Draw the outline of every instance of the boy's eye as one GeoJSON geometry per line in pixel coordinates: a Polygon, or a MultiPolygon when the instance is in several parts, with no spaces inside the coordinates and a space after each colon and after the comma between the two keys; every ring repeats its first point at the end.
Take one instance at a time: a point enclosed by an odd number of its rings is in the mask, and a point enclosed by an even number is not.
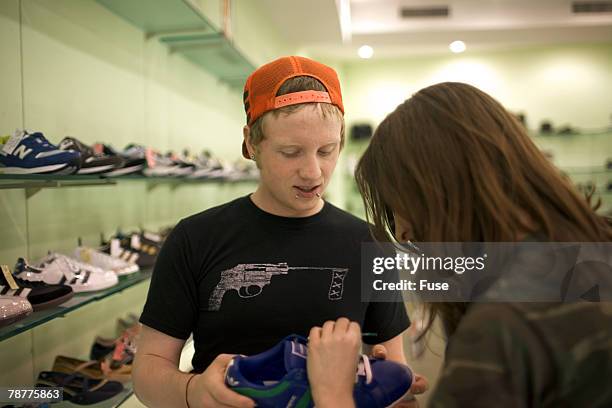
{"type": "Polygon", "coordinates": [[[322,156],[327,156],[333,153],[334,149],[330,149],[332,150],[323,150],[319,151],[319,154],[322,156]]]}
{"type": "Polygon", "coordinates": [[[280,151],[280,152],[284,157],[288,157],[288,158],[292,157],[296,157],[299,153],[298,151],[280,151]]]}

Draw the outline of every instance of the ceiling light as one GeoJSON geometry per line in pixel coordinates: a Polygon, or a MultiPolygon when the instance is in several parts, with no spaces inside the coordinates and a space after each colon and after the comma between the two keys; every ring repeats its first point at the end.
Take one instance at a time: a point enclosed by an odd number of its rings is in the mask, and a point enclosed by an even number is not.
{"type": "Polygon", "coordinates": [[[368,59],[372,57],[374,52],[373,48],[371,46],[367,45],[362,45],[358,50],[358,56],[364,59],[368,59]]]}
{"type": "Polygon", "coordinates": [[[454,53],[461,53],[465,51],[466,50],[466,46],[464,42],[462,41],[453,41],[449,46],[450,50],[454,53]]]}

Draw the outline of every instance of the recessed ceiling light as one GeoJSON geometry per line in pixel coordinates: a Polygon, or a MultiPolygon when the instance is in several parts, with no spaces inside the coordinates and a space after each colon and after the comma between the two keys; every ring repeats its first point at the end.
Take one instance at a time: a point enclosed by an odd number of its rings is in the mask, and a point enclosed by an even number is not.
{"type": "Polygon", "coordinates": [[[453,41],[449,46],[450,50],[454,53],[461,53],[465,51],[466,50],[466,46],[464,42],[459,40],[457,41],[453,41]]]}
{"type": "Polygon", "coordinates": [[[358,50],[358,56],[364,59],[368,59],[372,57],[374,52],[373,48],[371,46],[367,45],[362,45],[358,50]]]}

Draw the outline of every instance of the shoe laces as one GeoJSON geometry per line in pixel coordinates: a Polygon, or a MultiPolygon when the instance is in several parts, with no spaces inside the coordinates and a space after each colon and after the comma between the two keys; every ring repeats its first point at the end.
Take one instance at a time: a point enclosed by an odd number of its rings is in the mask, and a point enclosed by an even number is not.
{"type": "Polygon", "coordinates": [[[74,272],[86,272],[88,271],[93,273],[106,272],[101,268],[96,266],[65,255],[60,253],[56,254],[59,259],[63,260],[70,270],[74,272]]]}
{"type": "Polygon", "coordinates": [[[42,269],[34,267],[27,263],[26,259],[20,258],[17,263],[15,267],[15,273],[13,273],[13,277],[19,286],[29,285],[33,287],[44,286],[49,286],[43,281],[32,281],[16,276],[22,273],[29,273],[37,275],[41,275],[44,271],[42,269]]]}
{"type": "Polygon", "coordinates": [[[368,355],[362,354],[358,363],[356,378],[355,382],[357,382],[359,376],[366,376],[366,384],[370,384],[372,381],[372,373],[370,361],[368,355]]]}
{"type": "Polygon", "coordinates": [[[39,132],[34,132],[36,133],[27,134],[26,138],[27,137],[30,137],[39,144],[40,144],[44,147],[49,148],[54,148],[46,138],[45,138],[43,134],[39,132]]]}

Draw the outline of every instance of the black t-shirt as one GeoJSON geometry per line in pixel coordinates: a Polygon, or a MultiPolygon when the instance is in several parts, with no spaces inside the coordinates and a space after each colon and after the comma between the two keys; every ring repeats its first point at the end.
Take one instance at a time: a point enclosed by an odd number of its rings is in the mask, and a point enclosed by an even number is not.
{"type": "Polygon", "coordinates": [[[367,223],[327,203],[319,213],[305,218],[289,218],[272,215],[260,209],[246,196],[186,218],[176,226],[166,241],[158,257],[145,306],[140,322],[174,338],[187,339],[193,331],[195,351],[192,363],[196,372],[202,372],[218,354],[225,353],[251,355],[267,350],[284,337],[293,333],[307,336],[312,327],[343,316],[360,323],[363,331],[377,333],[376,337],[368,338],[368,342],[377,343],[394,338],[410,325],[402,302],[370,303],[361,301],[360,269],[361,243],[369,239],[367,223]]]}

